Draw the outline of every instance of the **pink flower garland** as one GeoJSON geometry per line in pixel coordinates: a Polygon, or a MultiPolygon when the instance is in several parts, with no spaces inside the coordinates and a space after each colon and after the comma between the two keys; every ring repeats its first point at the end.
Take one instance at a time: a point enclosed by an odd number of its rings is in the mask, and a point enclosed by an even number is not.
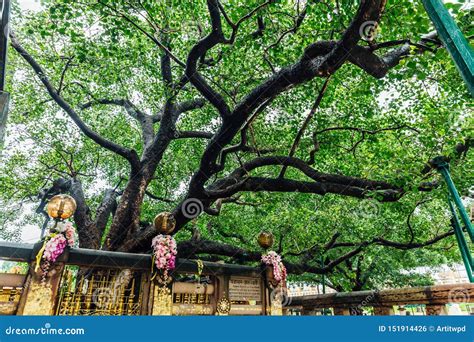
{"type": "Polygon", "coordinates": [[[154,254],[155,260],[155,264],[158,269],[163,271],[165,276],[167,276],[168,271],[174,269],[176,260],[177,250],[177,245],[175,240],[172,236],[159,234],[152,241],[152,246],[154,254]]]}
{"type": "Polygon", "coordinates": [[[41,263],[36,267],[40,267],[42,271],[42,278],[43,282],[45,281],[51,265],[57,260],[59,256],[63,253],[67,246],[73,247],[75,240],[75,230],[71,222],[60,222],[56,224],[54,230],[58,230],[58,233],[53,233],[47,237],[45,241],[42,249],[37,257],[37,263],[41,263]]]}
{"type": "Polygon", "coordinates": [[[287,274],[286,269],[284,265],[281,260],[281,256],[277,254],[277,253],[273,251],[270,251],[266,254],[262,255],[261,260],[264,264],[268,265],[273,267],[273,272],[275,280],[279,283],[281,282],[285,282],[286,280],[287,274]]]}
{"type": "Polygon", "coordinates": [[[46,245],[43,254],[43,259],[51,263],[54,263],[57,259],[64,251],[67,245],[67,240],[63,234],[58,234],[50,238],[46,243],[46,245]]]}

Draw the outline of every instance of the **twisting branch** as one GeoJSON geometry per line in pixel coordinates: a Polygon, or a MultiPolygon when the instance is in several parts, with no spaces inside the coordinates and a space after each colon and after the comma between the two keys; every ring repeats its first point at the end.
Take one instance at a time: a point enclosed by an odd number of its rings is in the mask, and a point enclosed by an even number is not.
{"type": "Polygon", "coordinates": [[[257,16],[257,29],[250,35],[254,38],[258,38],[257,37],[263,36],[263,33],[266,27],[264,20],[262,16],[257,16]]]}
{"type": "Polygon", "coordinates": [[[197,138],[210,139],[212,138],[214,134],[210,132],[198,131],[177,131],[174,136],[175,139],[193,138],[197,138]]]}
{"type": "Polygon", "coordinates": [[[132,167],[132,171],[139,168],[139,162],[137,153],[133,150],[124,147],[103,137],[88,127],[76,112],[63,98],[57,91],[52,84],[41,67],[31,55],[21,46],[13,32],[10,32],[11,44],[15,50],[19,53],[32,68],[43,84],[51,97],[69,116],[83,133],[99,145],[123,157],[128,160],[132,167]]]}
{"type": "Polygon", "coordinates": [[[70,58],[67,58],[67,61],[65,65],[61,74],[60,80],[57,93],[60,94],[63,88],[64,82],[65,77],[68,70],[72,63],[73,58],[72,57],[68,57],[70,58]]]}
{"type": "Polygon", "coordinates": [[[197,71],[198,61],[211,49],[218,44],[226,41],[222,29],[218,0],[207,0],[207,5],[211,20],[212,32],[198,42],[190,51],[186,62],[185,75],[187,78],[195,87],[218,111],[221,116],[226,118],[230,113],[230,108],[220,93],[213,89],[204,78],[197,71]]]}
{"type": "Polygon", "coordinates": [[[240,196],[235,196],[237,197],[230,197],[217,199],[216,202],[215,208],[208,207],[204,207],[204,211],[208,214],[214,216],[218,216],[220,213],[223,204],[228,203],[233,203],[237,205],[258,207],[256,206],[260,205],[258,203],[254,203],[241,201],[239,200],[240,196]]]}
{"type": "Polygon", "coordinates": [[[90,101],[79,106],[82,110],[90,108],[96,105],[113,105],[123,107],[129,115],[136,120],[137,120],[140,125],[143,139],[145,147],[149,146],[152,141],[154,136],[153,123],[153,117],[143,112],[136,107],[130,100],[126,99],[95,99],[92,101],[90,101]]]}
{"type": "Polygon", "coordinates": [[[413,242],[415,238],[415,234],[411,223],[411,220],[414,214],[418,207],[432,200],[431,199],[430,197],[429,199],[425,199],[420,201],[416,203],[413,209],[408,216],[406,222],[408,228],[410,233],[410,241],[408,242],[412,243],[413,242]]]}
{"type": "Polygon", "coordinates": [[[161,42],[135,22],[134,20],[122,12],[118,11],[117,9],[106,3],[100,0],[98,0],[98,3],[112,11],[109,14],[120,17],[124,19],[137,29],[154,43],[168,55],[172,59],[179,65],[183,67],[185,66],[185,63],[181,61],[181,60],[171,53],[171,51],[161,42]]]}
{"type": "Polygon", "coordinates": [[[318,131],[313,132],[313,138],[314,148],[310,152],[309,164],[314,164],[314,156],[320,146],[318,136],[326,132],[337,131],[351,131],[360,133],[360,137],[350,148],[346,149],[348,153],[349,152],[355,153],[357,148],[365,139],[367,135],[374,135],[382,132],[402,130],[406,129],[417,133],[421,133],[417,129],[413,127],[406,124],[399,124],[399,125],[372,130],[357,127],[345,126],[339,126],[326,128],[318,131]]]}
{"type": "Polygon", "coordinates": [[[356,197],[363,198],[371,191],[377,191],[381,196],[383,200],[392,201],[398,199],[403,193],[403,189],[383,181],[377,181],[354,177],[323,173],[316,171],[299,158],[282,156],[267,156],[256,158],[242,165],[226,177],[215,182],[207,188],[205,193],[208,198],[218,198],[227,197],[239,191],[294,191],[295,189],[307,193],[311,193],[324,194],[330,192],[356,197]],[[251,177],[249,175],[252,170],[262,167],[275,165],[290,166],[299,170],[306,176],[313,180],[315,183],[309,182],[297,181],[281,178],[271,179],[273,178],[251,177]]]}
{"type": "MultiPolygon", "coordinates": [[[[308,47],[300,61],[271,76],[253,90],[239,102],[230,115],[223,120],[223,124],[215,136],[208,145],[201,159],[200,167],[191,180],[188,196],[198,198],[203,196],[204,185],[210,177],[220,170],[217,160],[221,153],[223,147],[229,144],[250,116],[261,104],[294,86],[308,81],[315,77],[326,77],[334,72],[350,57],[347,52],[352,50],[360,39],[359,28],[362,23],[367,20],[378,20],[386,1],[371,0],[363,2],[360,6],[355,18],[341,40],[336,43],[321,42],[308,47]]],[[[198,55],[223,40],[219,12],[209,5],[213,24],[213,33],[199,42],[190,55],[198,55]]],[[[177,216],[178,228],[188,221],[179,215],[179,206],[175,211],[177,216]]],[[[227,113],[228,107],[220,108],[221,115],[227,113]]]]}
{"type": "MultiPolygon", "coordinates": [[[[295,153],[299,143],[303,135],[303,134],[312,118],[313,118],[315,113],[321,102],[327,88],[330,78],[329,76],[325,81],[311,109],[303,123],[296,136],[289,153],[289,157],[293,157],[295,153]]],[[[284,165],[279,175],[280,178],[283,178],[288,167],[284,165]]]]}
{"type": "Polygon", "coordinates": [[[166,197],[157,196],[153,194],[149,191],[147,190],[146,192],[145,190],[145,194],[152,199],[155,200],[161,201],[167,203],[174,203],[174,201],[170,199],[164,198],[166,197]]]}
{"type": "MultiPolygon", "coordinates": [[[[276,41],[264,49],[263,56],[265,60],[275,74],[276,71],[272,64],[268,55],[269,50],[270,50],[276,46],[289,34],[294,34],[297,32],[306,16],[307,10],[310,3],[309,1],[301,12],[299,9],[299,3],[298,3],[296,16],[294,19],[293,27],[283,32],[276,41]]],[[[260,29],[260,23],[259,25],[259,31],[260,29]]],[[[263,27],[262,30],[263,32],[263,27]]]]}
{"type": "Polygon", "coordinates": [[[216,170],[221,171],[224,169],[227,155],[233,153],[240,151],[253,151],[247,144],[248,137],[247,136],[248,130],[254,119],[268,107],[273,100],[273,98],[270,98],[260,105],[255,111],[255,112],[240,131],[241,139],[239,143],[222,149],[219,159],[220,159],[216,170]]]}
{"type": "Polygon", "coordinates": [[[225,43],[229,44],[233,44],[237,35],[240,25],[245,21],[249,19],[258,12],[272,3],[276,1],[274,0],[268,0],[256,7],[238,20],[236,23],[233,23],[231,19],[230,19],[221,3],[217,1],[218,6],[224,17],[229,26],[232,28],[232,32],[230,38],[224,41],[225,43]]]}

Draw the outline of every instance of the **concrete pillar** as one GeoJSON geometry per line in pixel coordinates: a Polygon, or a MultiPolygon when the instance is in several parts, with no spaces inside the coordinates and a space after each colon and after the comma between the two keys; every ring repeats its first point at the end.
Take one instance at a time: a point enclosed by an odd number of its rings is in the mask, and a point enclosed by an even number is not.
{"type": "Polygon", "coordinates": [[[426,315],[447,315],[446,305],[441,305],[427,304],[426,307],[426,315]]]}
{"type": "Polygon", "coordinates": [[[373,307],[374,311],[374,315],[381,316],[389,315],[393,315],[394,313],[393,307],[391,306],[375,306],[373,307]]]}
{"type": "Polygon", "coordinates": [[[335,307],[333,308],[334,312],[334,315],[348,315],[349,317],[350,313],[350,309],[349,308],[345,308],[335,307]]]}

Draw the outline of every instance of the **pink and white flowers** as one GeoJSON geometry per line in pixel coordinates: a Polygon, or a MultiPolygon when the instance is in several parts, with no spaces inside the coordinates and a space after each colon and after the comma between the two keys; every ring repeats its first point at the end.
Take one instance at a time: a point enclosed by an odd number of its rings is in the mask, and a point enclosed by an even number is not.
{"type": "Polygon", "coordinates": [[[45,239],[43,247],[38,254],[37,259],[37,269],[41,268],[43,281],[45,281],[47,275],[50,267],[58,258],[65,251],[66,247],[73,247],[75,242],[75,230],[71,222],[65,221],[67,222],[59,222],[52,228],[53,232],[45,239]]]}
{"type": "Polygon", "coordinates": [[[65,236],[60,233],[50,238],[46,243],[42,258],[47,261],[51,263],[54,263],[57,259],[64,251],[67,245],[67,240],[65,236]]]}
{"type": "Polygon", "coordinates": [[[167,275],[168,271],[174,269],[176,260],[177,250],[177,245],[175,240],[172,236],[159,234],[152,241],[152,246],[155,260],[155,264],[158,270],[163,271],[164,275],[167,275]]]}
{"type": "Polygon", "coordinates": [[[262,255],[261,260],[263,263],[269,266],[272,266],[273,270],[273,274],[274,278],[278,283],[287,281],[286,280],[287,274],[286,269],[284,265],[281,260],[281,256],[277,254],[277,253],[273,251],[270,251],[266,254],[262,255]]]}
{"type": "Polygon", "coordinates": [[[75,243],[75,230],[71,222],[67,222],[66,221],[64,234],[67,240],[68,245],[69,247],[73,247],[75,243]]]}

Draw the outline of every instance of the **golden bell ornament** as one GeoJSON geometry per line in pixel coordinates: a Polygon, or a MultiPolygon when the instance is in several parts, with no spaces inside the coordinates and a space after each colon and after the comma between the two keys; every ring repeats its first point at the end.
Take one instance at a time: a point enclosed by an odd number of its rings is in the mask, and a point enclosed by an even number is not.
{"type": "Polygon", "coordinates": [[[273,234],[269,232],[261,231],[263,232],[260,232],[257,239],[258,243],[262,248],[267,249],[271,247],[272,247],[274,241],[273,234]]]}
{"type": "Polygon", "coordinates": [[[161,234],[165,234],[166,235],[171,234],[174,230],[176,225],[176,221],[173,215],[169,212],[164,212],[157,215],[154,220],[154,226],[157,231],[161,234]]]}
{"type": "Polygon", "coordinates": [[[72,216],[77,208],[76,202],[72,196],[61,194],[60,195],[56,195],[51,198],[48,203],[46,209],[49,216],[54,219],[64,220],[72,216]]]}

